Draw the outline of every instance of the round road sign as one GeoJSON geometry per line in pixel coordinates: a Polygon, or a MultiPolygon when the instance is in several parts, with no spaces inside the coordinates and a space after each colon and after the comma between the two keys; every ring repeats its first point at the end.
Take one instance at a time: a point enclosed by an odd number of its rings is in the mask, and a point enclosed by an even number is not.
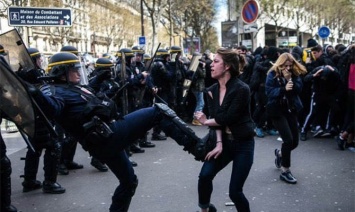
{"type": "Polygon", "coordinates": [[[241,16],[243,21],[248,24],[254,23],[256,20],[259,14],[259,4],[257,1],[253,0],[249,0],[243,5],[242,12],[241,16]]]}
{"type": "Polygon", "coordinates": [[[327,26],[323,26],[319,28],[318,33],[319,37],[321,37],[323,39],[327,38],[327,36],[328,38],[330,34],[330,30],[327,26]]]}

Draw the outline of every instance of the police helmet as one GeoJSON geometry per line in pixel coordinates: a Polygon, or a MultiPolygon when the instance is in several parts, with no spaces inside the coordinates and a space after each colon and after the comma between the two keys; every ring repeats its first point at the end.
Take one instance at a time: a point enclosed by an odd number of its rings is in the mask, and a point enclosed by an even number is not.
{"type": "Polygon", "coordinates": [[[135,54],[138,54],[143,55],[144,54],[144,50],[140,47],[138,46],[134,46],[133,45],[132,50],[135,54]]]}
{"type": "Polygon", "coordinates": [[[95,63],[95,68],[109,68],[115,65],[107,58],[103,57],[98,59],[97,59],[95,63]]]}
{"type": "Polygon", "coordinates": [[[102,57],[102,58],[97,59],[97,61],[95,63],[95,71],[97,75],[99,75],[106,74],[109,78],[111,75],[109,74],[114,71],[113,69],[114,65],[112,61],[110,59],[102,57]]]}
{"type": "Polygon", "coordinates": [[[124,53],[126,57],[128,56],[133,57],[134,55],[133,51],[131,49],[127,48],[123,48],[119,50],[116,54],[117,57],[121,57],[122,56],[122,52],[124,53]]]}
{"type": "Polygon", "coordinates": [[[33,59],[36,59],[41,56],[41,54],[37,48],[31,48],[31,47],[27,49],[29,54],[31,55],[29,56],[33,59]]]}
{"type": "Polygon", "coordinates": [[[6,53],[4,48],[1,44],[0,47],[0,55],[7,55],[7,53],[6,53]]]}
{"type": "Polygon", "coordinates": [[[77,48],[73,46],[63,46],[60,51],[61,52],[69,52],[75,54],[77,57],[79,53],[77,48]]]}
{"type": "Polygon", "coordinates": [[[152,59],[150,55],[146,53],[146,54],[143,55],[143,59],[146,60],[151,60],[152,59]]]}
{"type": "Polygon", "coordinates": [[[158,49],[156,53],[157,56],[164,56],[169,55],[169,51],[165,49],[158,49]]]}
{"type": "Polygon", "coordinates": [[[170,49],[170,53],[172,54],[182,52],[182,51],[181,47],[177,46],[172,46],[170,49]]]}
{"type": "Polygon", "coordinates": [[[80,69],[81,67],[80,61],[78,57],[74,54],[69,52],[61,52],[54,54],[50,59],[48,66],[48,71],[50,76],[56,78],[66,75],[70,68],[76,68],[80,69]]]}
{"type": "Polygon", "coordinates": [[[110,59],[111,57],[112,56],[108,53],[104,53],[102,56],[103,58],[107,58],[110,59]]]}

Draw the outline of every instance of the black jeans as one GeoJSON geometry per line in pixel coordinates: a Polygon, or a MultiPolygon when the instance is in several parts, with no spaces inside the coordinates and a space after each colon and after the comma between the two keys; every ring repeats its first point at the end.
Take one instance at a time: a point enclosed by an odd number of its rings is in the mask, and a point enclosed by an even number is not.
{"type": "Polygon", "coordinates": [[[297,113],[285,111],[283,111],[281,116],[273,117],[272,118],[273,123],[276,129],[278,130],[281,137],[283,141],[281,149],[282,155],[282,166],[288,168],[291,166],[291,151],[295,149],[298,145],[299,141],[298,124],[297,117],[297,113]]]}
{"type": "Polygon", "coordinates": [[[210,201],[213,188],[213,184],[212,182],[217,173],[225,167],[233,160],[233,165],[231,177],[229,187],[229,195],[231,199],[234,203],[236,207],[239,212],[246,212],[250,211],[249,203],[243,192],[243,187],[253,163],[254,153],[254,145],[255,147],[254,137],[249,140],[245,141],[231,141],[223,140],[223,150],[221,155],[216,159],[212,159],[209,161],[205,161],[200,172],[198,184],[199,204],[200,208],[208,208],[210,201]]]}

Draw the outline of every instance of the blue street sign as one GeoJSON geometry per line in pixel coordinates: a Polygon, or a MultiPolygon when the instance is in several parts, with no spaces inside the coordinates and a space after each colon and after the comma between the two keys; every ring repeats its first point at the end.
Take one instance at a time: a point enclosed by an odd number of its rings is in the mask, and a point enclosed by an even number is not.
{"type": "Polygon", "coordinates": [[[323,26],[319,28],[318,33],[319,37],[323,39],[327,38],[327,36],[328,38],[330,34],[330,30],[327,26],[323,26]]]}
{"type": "Polygon", "coordinates": [[[139,45],[145,45],[146,43],[146,37],[144,36],[140,36],[139,39],[139,45]]]}
{"type": "Polygon", "coordinates": [[[57,26],[68,27],[72,26],[72,14],[71,9],[59,8],[51,8],[37,7],[39,8],[31,7],[8,7],[8,20],[9,26],[57,26]]]}

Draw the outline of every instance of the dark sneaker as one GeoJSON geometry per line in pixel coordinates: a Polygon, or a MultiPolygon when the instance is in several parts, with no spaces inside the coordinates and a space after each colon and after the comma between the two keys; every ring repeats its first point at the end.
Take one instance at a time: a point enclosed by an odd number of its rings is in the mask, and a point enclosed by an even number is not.
{"type": "Polygon", "coordinates": [[[307,133],[305,132],[301,132],[300,135],[300,140],[302,141],[306,141],[307,139],[307,133]]]}
{"type": "Polygon", "coordinates": [[[57,194],[61,194],[65,192],[66,191],[65,188],[61,187],[61,185],[60,184],[56,182],[44,181],[43,183],[43,187],[42,189],[44,193],[57,194]]]}
{"type": "Polygon", "coordinates": [[[331,134],[331,130],[327,130],[323,132],[320,136],[323,138],[329,137],[333,134],[331,134]]]}
{"type": "Polygon", "coordinates": [[[281,153],[281,151],[277,149],[275,149],[274,153],[276,157],[275,160],[275,165],[277,168],[281,168],[281,163],[282,159],[280,151],[281,153]]]}
{"type": "Polygon", "coordinates": [[[68,170],[81,169],[84,167],[84,166],[73,161],[72,161],[68,163],[67,162],[66,166],[68,170]]]}
{"type": "Polygon", "coordinates": [[[262,138],[265,136],[262,128],[256,128],[255,131],[257,137],[262,138]]]}
{"type": "Polygon", "coordinates": [[[154,145],[153,143],[148,141],[143,141],[145,142],[140,142],[139,145],[140,147],[145,148],[150,148],[155,147],[155,143],[154,145]]]}
{"type": "Polygon", "coordinates": [[[320,128],[314,132],[313,137],[316,138],[322,137],[322,134],[324,134],[324,132],[322,128],[320,128]]]}
{"type": "Polygon", "coordinates": [[[108,171],[108,167],[103,163],[97,159],[93,158],[92,159],[90,164],[101,172],[106,172],[108,171]]]}
{"type": "Polygon", "coordinates": [[[295,184],[297,183],[297,179],[293,176],[291,172],[288,169],[288,171],[281,173],[280,178],[282,180],[286,182],[291,184],[295,184]]]}
{"type": "Polygon", "coordinates": [[[163,135],[159,134],[152,134],[152,136],[151,140],[161,141],[162,140],[167,140],[167,137],[163,135]]]}
{"type": "Polygon", "coordinates": [[[272,136],[279,135],[278,131],[277,131],[274,129],[269,129],[268,131],[267,129],[267,134],[272,135],[272,136]]]}
{"type": "Polygon", "coordinates": [[[27,192],[35,190],[42,188],[42,183],[40,181],[36,180],[24,180],[24,182],[22,182],[23,190],[23,192],[27,192]]]}
{"type": "Polygon", "coordinates": [[[338,147],[340,150],[345,150],[345,140],[343,139],[339,136],[338,135],[336,139],[338,147]]]}

